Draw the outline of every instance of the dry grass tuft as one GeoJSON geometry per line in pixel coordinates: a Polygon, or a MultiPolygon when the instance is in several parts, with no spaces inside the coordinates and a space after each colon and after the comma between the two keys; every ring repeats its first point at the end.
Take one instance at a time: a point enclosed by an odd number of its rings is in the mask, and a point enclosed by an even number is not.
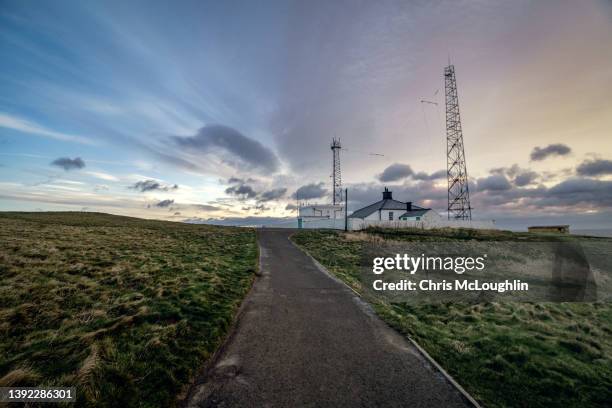
{"type": "Polygon", "coordinates": [[[30,367],[22,367],[13,370],[8,373],[1,378],[0,379],[0,387],[27,386],[31,386],[37,383],[41,376],[34,370],[30,367]]]}
{"type": "Polygon", "coordinates": [[[97,366],[100,360],[99,351],[98,345],[94,343],[90,347],[90,352],[87,358],[83,362],[77,373],[77,379],[79,383],[83,385],[88,382],[91,378],[93,372],[97,366]]]}

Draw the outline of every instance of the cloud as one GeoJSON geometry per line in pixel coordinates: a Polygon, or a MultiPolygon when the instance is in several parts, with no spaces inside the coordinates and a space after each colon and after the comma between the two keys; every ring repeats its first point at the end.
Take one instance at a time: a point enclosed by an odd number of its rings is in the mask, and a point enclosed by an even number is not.
{"type": "Polygon", "coordinates": [[[489,171],[493,175],[498,175],[505,176],[510,179],[512,179],[514,185],[521,187],[532,184],[541,177],[539,174],[529,169],[521,168],[518,164],[514,164],[510,167],[506,167],[494,168],[489,171]]]}
{"type": "Polygon", "coordinates": [[[91,176],[102,180],[109,181],[118,181],[120,180],[116,177],[112,175],[106,173],[93,171],[86,171],[85,173],[91,176]]]}
{"type": "Polygon", "coordinates": [[[58,140],[93,145],[97,143],[87,138],[55,131],[49,129],[33,122],[5,113],[0,113],[0,127],[6,128],[26,133],[34,134],[47,137],[58,140]]]}
{"type": "Polygon", "coordinates": [[[218,211],[222,210],[221,208],[213,205],[203,204],[196,204],[191,206],[199,211],[218,211]]]}
{"type": "Polygon", "coordinates": [[[564,181],[546,190],[542,191],[540,195],[536,197],[535,204],[541,207],[551,206],[552,207],[565,207],[579,205],[585,205],[589,207],[609,208],[612,207],[612,181],[605,181],[586,178],[573,178],[564,181]]]}
{"type": "Polygon", "coordinates": [[[530,157],[532,161],[541,161],[551,156],[563,156],[567,155],[572,151],[569,147],[563,144],[551,144],[543,148],[535,147],[531,153],[530,157]]]}
{"type": "Polygon", "coordinates": [[[409,165],[394,163],[386,168],[377,178],[382,182],[388,182],[400,180],[411,176],[415,173],[409,165]]]}
{"type": "Polygon", "coordinates": [[[154,205],[157,207],[162,208],[166,208],[171,206],[174,202],[174,200],[172,199],[167,199],[160,201],[154,205]]]}
{"type": "Polygon", "coordinates": [[[485,191],[489,190],[494,191],[499,191],[508,190],[512,188],[512,186],[508,180],[504,175],[496,174],[483,178],[477,179],[477,189],[480,191],[485,191]]]}
{"type": "Polygon", "coordinates": [[[246,179],[235,177],[229,177],[231,178],[227,179],[227,184],[239,184],[252,183],[256,181],[255,179],[251,178],[250,177],[246,179]]]}
{"type": "Polygon", "coordinates": [[[539,212],[562,211],[566,213],[571,210],[580,211],[595,209],[599,211],[608,208],[612,208],[612,181],[608,181],[578,177],[565,180],[549,188],[541,185],[535,188],[515,188],[499,190],[479,190],[473,196],[472,207],[484,209],[490,213],[497,211],[505,217],[514,215],[535,214],[539,212]]]}
{"type": "Polygon", "coordinates": [[[266,207],[263,203],[255,206],[255,208],[258,212],[262,212],[265,211],[270,210],[270,207],[266,207]]]}
{"type": "Polygon", "coordinates": [[[524,171],[516,176],[513,181],[516,186],[522,187],[533,183],[539,177],[537,173],[533,171],[524,171]]]}
{"type": "Polygon", "coordinates": [[[259,169],[268,172],[275,172],[280,168],[280,163],[274,152],[258,141],[245,136],[233,128],[221,125],[208,125],[201,128],[195,136],[185,137],[174,136],[173,139],[179,146],[187,148],[199,153],[208,153],[219,150],[224,151],[229,154],[232,158],[224,158],[226,162],[234,167],[239,168],[247,166],[252,169],[259,169]],[[237,163],[232,159],[239,159],[237,163]]]}
{"type": "Polygon", "coordinates": [[[327,194],[327,190],[324,187],[324,182],[318,183],[313,183],[299,187],[293,195],[293,197],[298,199],[305,200],[317,198],[321,198],[327,194]]]}
{"type": "Polygon", "coordinates": [[[243,199],[255,198],[257,196],[257,192],[250,186],[245,184],[239,184],[239,185],[228,187],[225,191],[226,194],[237,196],[243,199]]]}
{"type": "Polygon", "coordinates": [[[290,211],[296,211],[298,207],[294,204],[292,203],[288,203],[285,208],[285,210],[290,211]]]}
{"type": "Polygon", "coordinates": [[[525,171],[527,171],[523,169],[517,164],[513,164],[512,166],[508,167],[504,167],[494,168],[490,170],[491,175],[492,174],[498,174],[505,175],[510,178],[514,178],[515,176],[521,172],[525,171]]]}
{"type": "Polygon", "coordinates": [[[239,178],[233,177],[228,179],[228,183],[233,184],[225,190],[226,194],[237,196],[240,200],[253,199],[257,199],[259,204],[266,202],[281,199],[286,193],[288,188],[280,188],[268,190],[261,192],[256,191],[252,186],[245,182],[253,182],[257,181],[250,178],[246,180],[239,178]]]}
{"type": "Polygon", "coordinates": [[[425,181],[430,180],[443,179],[447,177],[447,171],[445,170],[440,170],[433,173],[429,174],[422,172],[417,173],[412,176],[414,180],[421,180],[425,181]]]}
{"type": "Polygon", "coordinates": [[[259,195],[258,200],[262,202],[273,201],[271,200],[276,200],[283,197],[287,191],[287,188],[280,188],[276,189],[265,191],[259,195]]]}
{"type": "Polygon", "coordinates": [[[79,157],[72,159],[68,157],[62,157],[54,160],[51,164],[52,165],[60,167],[67,171],[75,169],[81,169],[85,167],[85,162],[79,157]]]}
{"type": "Polygon", "coordinates": [[[440,170],[430,174],[422,171],[417,173],[407,164],[394,163],[386,168],[377,178],[382,182],[390,182],[397,181],[408,178],[411,178],[415,180],[424,181],[442,179],[447,176],[446,170],[440,170]]]}
{"type": "Polygon", "coordinates": [[[166,191],[175,190],[179,188],[177,184],[171,185],[165,185],[158,182],[154,180],[148,179],[149,180],[138,181],[133,185],[128,188],[132,189],[137,190],[141,192],[158,191],[166,191]]]}
{"type": "Polygon", "coordinates": [[[594,160],[588,160],[584,161],[578,166],[576,170],[578,175],[585,176],[596,176],[607,175],[612,174],[612,160],[607,160],[598,159],[594,160]]]}

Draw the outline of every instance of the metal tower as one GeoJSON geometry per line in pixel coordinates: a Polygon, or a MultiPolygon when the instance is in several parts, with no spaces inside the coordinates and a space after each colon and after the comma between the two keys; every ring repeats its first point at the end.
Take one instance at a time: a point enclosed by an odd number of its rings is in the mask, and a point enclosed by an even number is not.
{"type": "Polygon", "coordinates": [[[444,68],[445,88],[446,113],[447,153],[448,206],[448,219],[471,220],[471,209],[469,195],[468,178],[460,117],[458,97],[454,65],[450,64],[444,68]]]}
{"type": "Polygon", "coordinates": [[[331,149],[333,153],[332,185],[332,201],[333,205],[342,203],[342,184],[341,177],[340,160],[340,156],[341,144],[339,139],[333,138],[331,146],[331,149]]]}

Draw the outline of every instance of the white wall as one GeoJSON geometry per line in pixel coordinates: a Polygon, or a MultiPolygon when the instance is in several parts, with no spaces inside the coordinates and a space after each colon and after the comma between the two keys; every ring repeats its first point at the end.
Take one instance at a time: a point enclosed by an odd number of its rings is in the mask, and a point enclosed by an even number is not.
{"type": "MultiPolygon", "coordinates": [[[[378,210],[374,212],[365,218],[366,221],[389,221],[389,213],[393,211],[393,221],[399,221],[399,217],[408,211],[405,209],[403,210],[381,210],[379,214],[378,210]]],[[[434,219],[441,218],[439,214],[432,210],[426,212],[422,217],[421,215],[421,220],[428,219],[434,219]]]]}
{"type": "Polygon", "coordinates": [[[332,219],[334,218],[326,219],[320,218],[316,219],[302,218],[302,229],[340,229],[344,230],[345,226],[345,222],[344,218],[340,219],[341,218],[332,219]]]}

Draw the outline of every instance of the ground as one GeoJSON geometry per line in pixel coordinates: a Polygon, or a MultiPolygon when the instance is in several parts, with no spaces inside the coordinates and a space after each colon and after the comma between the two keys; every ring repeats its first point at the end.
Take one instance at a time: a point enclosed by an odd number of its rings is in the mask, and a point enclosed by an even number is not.
{"type": "Polygon", "coordinates": [[[235,332],[211,370],[198,382],[189,399],[188,407],[246,407],[353,407],[360,406],[393,407],[465,407],[470,405],[460,392],[423,357],[413,345],[384,323],[346,286],[317,267],[313,260],[288,240],[293,231],[266,229],[258,231],[259,244],[261,249],[261,276],[246,299],[235,332]]]}
{"type": "Polygon", "coordinates": [[[298,404],[316,406],[361,405],[464,406],[468,401],[402,335],[415,339],[473,396],[487,406],[606,406],[612,398],[612,308],[610,303],[501,303],[409,305],[366,296],[357,271],[364,240],[433,241],[514,239],[524,241],[541,238],[528,234],[463,231],[401,231],[375,230],[362,234],[322,231],[301,231],[291,238],[363,298],[332,278],[289,241],[290,231],[260,230],[261,258],[254,230],[153,221],[91,213],[0,213],[0,385],[76,385],[80,406],[173,406],[184,396],[190,406],[245,405],[293,406],[298,404]],[[248,291],[261,265],[260,275],[252,291],[248,291]],[[211,369],[196,376],[208,360],[211,369]],[[240,311],[236,329],[227,337],[240,311]]]}
{"type": "Polygon", "coordinates": [[[0,386],[16,385],[77,386],[80,405],[114,406],[170,406],[206,360],[221,344],[244,296],[250,287],[257,268],[257,245],[254,230],[153,221],[91,213],[0,213],[0,386]]]}
{"type": "Polygon", "coordinates": [[[401,333],[414,339],[422,346],[473,396],[487,407],[564,407],[607,406],[612,399],[612,305],[608,302],[578,303],[546,303],[488,302],[477,304],[464,304],[458,303],[411,305],[404,303],[391,303],[364,290],[358,271],[364,244],[384,240],[428,241],[477,240],[502,240],[541,241],[543,236],[505,232],[449,231],[413,231],[373,230],[367,233],[348,233],[329,231],[303,231],[293,236],[294,241],[371,303],[379,316],[401,333]]]}

